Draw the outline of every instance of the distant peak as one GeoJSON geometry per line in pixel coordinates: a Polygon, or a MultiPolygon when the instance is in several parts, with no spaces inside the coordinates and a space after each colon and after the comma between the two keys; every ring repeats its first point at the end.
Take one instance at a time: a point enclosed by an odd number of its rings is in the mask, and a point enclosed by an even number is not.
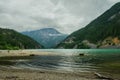
{"type": "Polygon", "coordinates": [[[44,34],[42,33],[49,34],[63,34],[61,33],[57,30],[53,28],[44,28],[40,29],[31,31],[25,31],[21,33],[27,33],[25,32],[29,33],[30,32],[40,33],[44,34]]]}
{"type": "Polygon", "coordinates": [[[62,34],[60,32],[53,28],[42,28],[44,29],[40,29],[39,31],[46,32],[47,33],[60,34],[62,34]]]}
{"type": "Polygon", "coordinates": [[[58,31],[56,29],[52,28],[43,28],[39,30],[53,30],[58,31]]]}
{"type": "Polygon", "coordinates": [[[116,4],[111,7],[114,8],[120,9],[120,2],[116,3],[116,4]]]}
{"type": "Polygon", "coordinates": [[[120,5],[120,2],[118,2],[114,5],[120,5]]]}

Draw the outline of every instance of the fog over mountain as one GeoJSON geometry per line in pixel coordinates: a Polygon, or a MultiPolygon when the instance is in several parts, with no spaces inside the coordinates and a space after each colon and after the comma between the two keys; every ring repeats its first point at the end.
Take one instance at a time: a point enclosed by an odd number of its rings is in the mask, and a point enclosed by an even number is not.
{"type": "Polygon", "coordinates": [[[14,29],[20,32],[22,31],[26,31],[35,30],[43,28],[54,28],[58,30],[63,33],[71,33],[85,26],[91,21],[95,19],[96,17],[100,15],[108,9],[114,4],[120,1],[120,0],[0,0],[0,27],[3,28],[9,28],[14,29]]]}

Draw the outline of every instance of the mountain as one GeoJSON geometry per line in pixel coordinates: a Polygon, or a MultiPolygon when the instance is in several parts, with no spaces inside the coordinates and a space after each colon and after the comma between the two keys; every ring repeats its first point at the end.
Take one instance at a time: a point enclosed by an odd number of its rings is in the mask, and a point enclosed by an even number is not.
{"type": "Polygon", "coordinates": [[[85,27],[79,30],[74,32],[58,45],[57,48],[120,48],[120,2],[117,3],[104,13],[100,16],[90,23],[85,27]]]}
{"type": "Polygon", "coordinates": [[[32,38],[41,44],[46,48],[53,48],[54,47],[66,38],[68,36],[65,34],[63,34],[57,31],[56,29],[52,28],[43,28],[43,29],[31,31],[26,31],[21,33],[25,35],[26,35],[32,38]]]}
{"type": "Polygon", "coordinates": [[[22,34],[10,29],[6,29],[0,28],[0,49],[33,49],[42,48],[42,46],[34,40],[31,38],[22,34]]]}

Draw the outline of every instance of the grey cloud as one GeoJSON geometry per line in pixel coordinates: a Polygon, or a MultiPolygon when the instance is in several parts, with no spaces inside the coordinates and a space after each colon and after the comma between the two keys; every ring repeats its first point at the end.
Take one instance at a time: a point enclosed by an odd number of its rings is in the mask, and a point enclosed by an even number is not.
{"type": "Polygon", "coordinates": [[[119,2],[120,0],[0,0],[0,26],[3,27],[11,28],[16,30],[19,31],[34,30],[49,27],[55,28],[59,30],[64,33],[72,33],[72,32],[81,28],[88,24],[91,21],[108,9],[114,4],[117,2],[119,2]]]}

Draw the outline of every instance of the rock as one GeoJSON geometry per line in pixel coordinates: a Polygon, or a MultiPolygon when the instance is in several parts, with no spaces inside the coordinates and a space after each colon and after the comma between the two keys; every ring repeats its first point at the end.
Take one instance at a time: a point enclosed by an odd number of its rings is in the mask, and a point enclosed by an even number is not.
{"type": "Polygon", "coordinates": [[[35,54],[31,54],[28,56],[35,56],[35,54]]]}
{"type": "Polygon", "coordinates": [[[85,54],[84,53],[80,53],[79,56],[84,56],[85,54]]]}

